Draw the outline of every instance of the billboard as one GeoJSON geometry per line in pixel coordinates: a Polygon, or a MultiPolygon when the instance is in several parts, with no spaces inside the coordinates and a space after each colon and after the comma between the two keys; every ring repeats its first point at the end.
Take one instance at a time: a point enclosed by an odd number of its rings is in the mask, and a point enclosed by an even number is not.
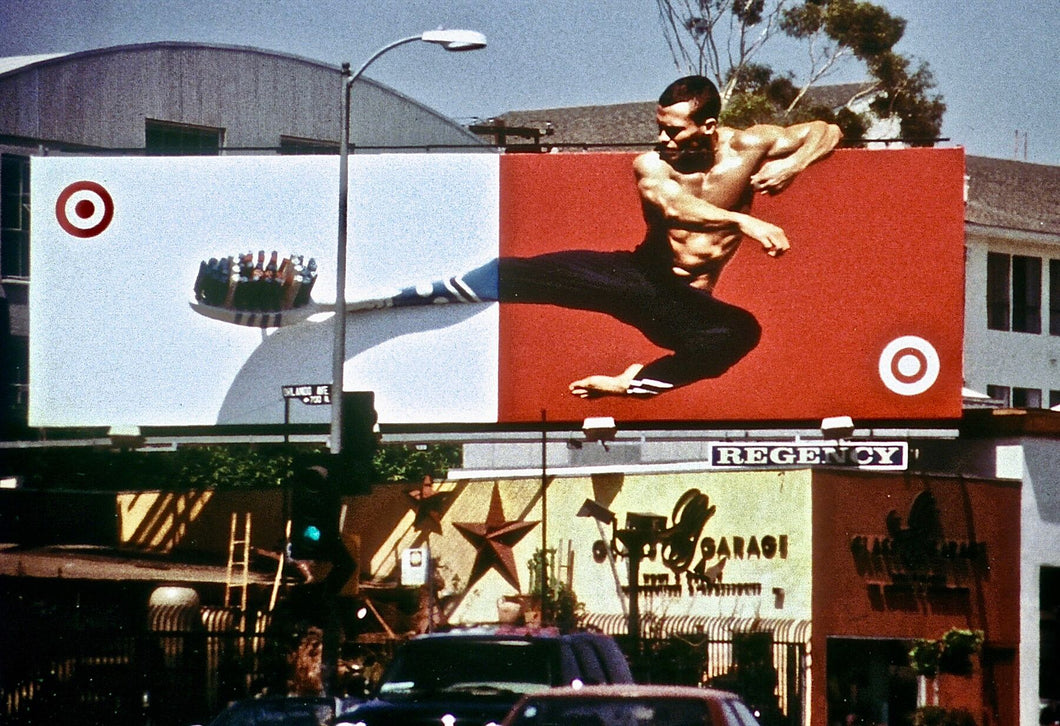
{"type": "MultiPolygon", "coordinates": [[[[348,390],[373,390],[382,424],[519,423],[541,420],[580,422],[588,416],[612,416],[621,421],[705,421],[808,420],[841,413],[863,419],[937,419],[959,417],[963,323],[963,154],[960,150],[840,151],[807,169],[782,195],[755,198],[750,212],[785,229],[792,249],[782,257],[770,257],[748,240],[727,263],[710,300],[666,301],[674,328],[712,337],[717,318],[733,343],[722,365],[691,354],[658,330],[659,314],[631,290],[626,307],[621,271],[645,237],[646,226],[627,153],[515,155],[463,154],[355,155],[351,156],[345,384],[348,390]],[[673,391],[646,374],[623,396],[573,396],[571,384],[597,374],[616,375],[632,364],[683,371],[673,391]]],[[[338,194],[337,157],[231,157],[203,158],[34,158],[29,419],[33,426],[192,425],[329,421],[328,407],[285,404],[284,387],[324,385],[331,380],[338,194]]]]}

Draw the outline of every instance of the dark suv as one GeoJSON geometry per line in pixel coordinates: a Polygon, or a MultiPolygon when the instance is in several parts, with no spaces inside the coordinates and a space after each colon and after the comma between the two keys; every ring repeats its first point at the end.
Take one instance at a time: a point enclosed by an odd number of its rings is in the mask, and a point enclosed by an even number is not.
{"type": "Polygon", "coordinates": [[[531,631],[499,627],[479,627],[416,637],[401,646],[384,674],[374,698],[340,715],[335,723],[371,726],[416,726],[429,724],[449,726],[482,726],[500,722],[522,695],[556,686],[578,684],[633,683],[626,658],[612,638],[596,633],[561,634],[552,630],[531,631]]]}

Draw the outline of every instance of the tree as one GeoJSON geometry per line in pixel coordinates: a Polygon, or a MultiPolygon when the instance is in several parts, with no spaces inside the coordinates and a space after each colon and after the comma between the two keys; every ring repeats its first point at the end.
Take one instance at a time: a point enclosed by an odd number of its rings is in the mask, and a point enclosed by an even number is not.
{"type": "Polygon", "coordinates": [[[898,120],[903,137],[919,144],[931,142],[940,132],[945,105],[939,95],[931,93],[936,84],[926,61],[915,66],[912,60],[892,50],[905,32],[906,21],[874,3],[853,0],[656,0],[666,38],[679,72],[702,74],[714,79],[723,97],[722,121],[736,127],[759,123],[787,124],[816,118],[839,124],[849,141],[862,139],[871,122],[870,113],[854,111],[855,102],[869,98],[869,111],[878,118],[898,120]],[[856,88],[838,111],[832,106],[810,104],[808,90],[851,62],[862,63],[870,80],[856,88]],[[808,65],[798,83],[792,71],[778,73],[757,60],[766,45],[785,35],[806,45],[808,65]]]}
{"type": "MultiPolygon", "coordinates": [[[[286,485],[297,472],[296,455],[309,453],[326,454],[327,448],[308,449],[277,445],[251,446],[232,444],[205,446],[182,446],[174,451],[116,451],[100,448],[78,447],[35,448],[11,451],[0,467],[0,474],[22,476],[25,488],[37,489],[122,490],[249,489],[277,488],[286,485]]],[[[378,447],[372,458],[377,482],[418,482],[428,475],[436,479],[444,479],[449,469],[460,465],[461,447],[457,444],[436,444],[417,446],[392,444],[378,447]]]]}

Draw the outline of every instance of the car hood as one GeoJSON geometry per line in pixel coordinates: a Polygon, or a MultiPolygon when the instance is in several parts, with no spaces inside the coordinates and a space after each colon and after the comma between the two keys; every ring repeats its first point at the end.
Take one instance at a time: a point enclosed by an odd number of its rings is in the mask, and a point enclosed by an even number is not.
{"type": "Polygon", "coordinates": [[[492,696],[487,698],[477,697],[472,701],[442,695],[413,699],[396,699],[392,700],[374,699],[358,706],[338,717],[334,724],[353,724],[364,723],[369,726],[441,726],[444,715],[453,717],[444,721],[446,726],[483,726],[489,723],[500,723],[518,699],[518,695],[492,696]]]}

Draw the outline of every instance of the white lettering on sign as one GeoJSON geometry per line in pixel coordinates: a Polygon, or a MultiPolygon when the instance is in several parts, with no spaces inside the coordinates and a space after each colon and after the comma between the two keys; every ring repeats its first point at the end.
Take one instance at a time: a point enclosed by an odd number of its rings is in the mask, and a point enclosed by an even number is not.
{"type": "Polygon", "coordinates": [[[812,466],[817,465],[846,467],[876,470],[905,470],[908,465],[908,444],[904,442],[859,442],[847,444],[829,444],[798,442],[793,443],[751,442],[719,442],[709,444],[709,460],[712,467],[812,466]]]}
{"type": "Polygon", "coordinates": [[[281,387],[283,399],[299,399],[303,404],[310,405],[323,405],[330,404],[330,384],[297,384],[293,385],[285,385],[281,387]]]}

